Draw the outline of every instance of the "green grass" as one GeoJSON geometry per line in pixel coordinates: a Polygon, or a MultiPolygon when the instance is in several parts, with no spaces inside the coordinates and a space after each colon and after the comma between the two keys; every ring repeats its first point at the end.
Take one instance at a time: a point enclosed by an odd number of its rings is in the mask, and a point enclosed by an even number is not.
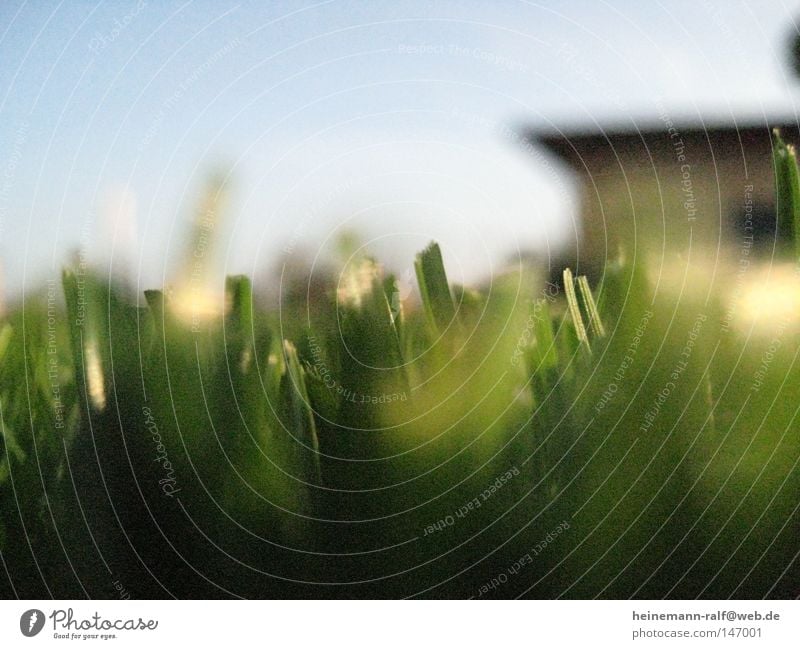
{"type": "MultiPolygon", "coordinates": [[[[0,328],[0,411],[3,435],[0,465],[0,593],[19,597],[114,597],[116,579],[135,597],[490,597],[784,597],[798,594],[797,535],[800,375],[796,365],[800,335],[792,326],[747,337],[748,314],[737,313],[738,328],[722,329],[728,298],[719,290],[708,299],[656,293],[643,261],[614,260],[592,291],[586,278],[564,271],[563,291],[521,267],[478,289],[450,286],[439,247],[432,243],[415,259],[420,308],[400,308],[397,282],[369,258],[357,259],[327,283],[329,290],[311,306],[289,301],[278,311],[259,306],[249,279],[235,276],[226,282],[226,312],[193,320],[170,291],[148,291],[140,299],[103,277],[72,268],[63,274],[64,307],[54,305],[54,286],[7,313],[0,328]]],[[[777,139],[775,155],[780,230],[792,242],[800,197],[794,153],[777,139]]],[[[795,247],[781,253],[796,264],[795,247]]]]}
{"type": "Polygon", "coordinates": [[[794,147],[785,143],[776,129],[773,135],[774,142],[773,155],[776,183],[777,231],[781,241],[787,243],[789,250],[785,253],[791,257],[800,258],[800,234],[796,230],[800,225],[800,175],[797,164],[796,153],[794,147]]]}

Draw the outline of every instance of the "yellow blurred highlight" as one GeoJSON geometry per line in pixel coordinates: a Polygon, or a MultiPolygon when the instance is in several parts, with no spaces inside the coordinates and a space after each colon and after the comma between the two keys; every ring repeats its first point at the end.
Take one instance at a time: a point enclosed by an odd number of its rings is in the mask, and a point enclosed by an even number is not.
{"type": "Polygon", "coordinates": [[[86,377],[89,395],[91,401],[93,405],[97,410],[101,410],[105,409],[106,403],[106,397],[103,372],[96,341],[92,340],[86,344],[85,351],[86,377]]]}
{"type": "Polygon", "coordinates": [[[228,310],[223,290],[214,288],[223,284],[220,278],[222,271],[218,257],[220,231],[228,198],[225,176],[217,173],[207,181],[193,216],[187,225],[184,251],[174,272],[173,287],[168,303],[171,310],[178,318],[190,324],[194,331],[198,331],[201,324],[224,314],[228,310]]]}
{"type": "Polygon", "coordinates": [[[173,291],[169,302],[169,306],[172,312],[181,320],[187,323],[198,323],[202,321],[207,321],[224,314],[227,310],[223,296],[208,289],[190,285],[185,285],[173,291]]]}
{"type": "Polygon", "coordinates": [[[771,331],[780,325],[796,324],[800,322],[800,273],[797,267],[791,263],[754,268],[748,273],[748,277],[741,283],[739,300],[741,317],[736,319],[739,326],[748,330],[752,324],[758,329],[771,331]]]}

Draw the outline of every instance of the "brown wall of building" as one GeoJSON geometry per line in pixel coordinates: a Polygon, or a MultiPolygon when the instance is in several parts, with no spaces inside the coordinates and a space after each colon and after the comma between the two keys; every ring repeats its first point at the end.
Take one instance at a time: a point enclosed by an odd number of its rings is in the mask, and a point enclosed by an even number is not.
{"type": "Polygon", "coordinates": [[[752,245],[759,255],[771,256],[774,239],[774,187],[770,132],[766,129],[682,132],[665,124],[664,130],[650,132],[643,135],[584,136],[548,143],[579,174],[582,195],[581,234],[575,262],[585,272],[596,274],[623,249],[627,255],[644,253],[652,263],[667,263],[676,256],[701,256],[728,261],[737,255],[747,236],[753,236],[752,245]]]}

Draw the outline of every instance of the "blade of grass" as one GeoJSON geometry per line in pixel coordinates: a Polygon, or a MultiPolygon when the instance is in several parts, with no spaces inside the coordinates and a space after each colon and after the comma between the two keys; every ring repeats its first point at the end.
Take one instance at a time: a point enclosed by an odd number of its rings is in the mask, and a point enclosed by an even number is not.
{"type": "Polygon", "coordinates": [[[786,144],[780,136],[777,128],[773,132],[774,141],[773,150],[773,159],[775,175],[777,223],[776,234],[784,244],[788,254],[792,255],[796,259],[800,259],[800,240],[797,230],[800,225],[800,175],[798,171],[796,153],[794,147],[786,144]]]}
{"type": "Polygon", "coordinates": [[[250,280],[247,276],[241,275],[226,277],[226,292],[227,298],[230,302],[230,307],[228,318],[230,324],[236,324],[241,331],[244,331],[247,326],[252,323],[253,313],[252,285],[250,280]]]}
{"type": "Polygon", "coordinates": [[[12,336],[13,330],[12,326],[10,324],[6,323],[0,332],[0,361],[2,361],[5,356],[10,341],[12,336]]]}
{"type": "Polygon", "coordinates": [[[577,280],[584,306],[589,318],[589,324],[596,337],[605,337],[605,331],[600,317],[599,312],[586,276],[582,274],[577,280]]]}
{"type": "Polygon", "coordinates": [[[398,369],[404,365],[399,326],[399,320],[392,311],[380,265],[370,258],[364,258],[354,264],[346,279],[350,288],[341,292],[339,307],[339,335],[344,346],[339,350],[339,357],[342,361],[341,381],[346,388],[353,389],[360,385],[368,391],[372,389],[379,391],[389,387],[380,383],[399,381],[395,388],[403,390],[404,372],[398,369]],[[365,370],[364,364],[374,369],[365,370]]]}
{"type": "Polygon", "coordinates": [[[230,305],[225,320],[225,339],[229,360],[229,368],[236,367],[243,375],[247,375],[253,363],[253,350],[251,330],[253,326],[252,287],[250,280],[244,276],[232,276],[226,278],[226,300],[230,305]]]}
{"type": "Polygon", "coordinates": [[[455,317],[455,305],[450,291],[439,245],[433,241],[427,248],[417,255],[415,262],[415,269],[420,289],[424,309],[429,326],[437,333],[445,331],[455,317]]]}
{"type": "Polygon", "coordinates": [[[567,268],[563,273],[564,289],[569,310],[573,323],[578,341],[589,354],[591,350],[585,326],[582,317],[575,289],[575,281],[571,269],[567,268]]]}
{"type": "Polygon", "coordinates": [[[534,331],[535,369],[550,370],[556,368],[558,364],[558,357],[552,320],[548,303],[546,299],[540,299],[535,304],[535,308],[538,312],[538,316],[535,320],[534,331]]]}
{"type": "MultiPolygon", "coordinates": [[[[92,270],[77,268],[63,270],[62,281],[68,315],[67,323],[76,370],[83,375],[79,384],[85,386],[89,400],[91,409],[97,413],[106,409],[108,396],[112,393],[111,348],[117,335],[123,335],[135,321],[135,310],[131,311],[115,290],[113,281],[92,270]]],[[[121,364],[135,357],[128,354],[130,346],[117,346],[116,365],[121,371],[121,364]]]]}
{"type": "Polygon", "coordinates": [[[311,406],[305,380],[305,372],[299,360],[295,346],[290,341],[284,341],[283,351],[286,367],[286,371],[281,382],[281,390],[286,418],[286,422],[292,432],[306,447],[301,454],[311,453],[310,467],[319,485],[321,482],[319,445],[314,416],[311,406]]]}
{"type": "Polygon", "coordinates": [[[62,284],[66,303],[69,326],[68,327],[73,357],[73,364],[76,374],[80,374],[80,369],[82,366],[80,352],[80,337],[77,325],[78,318],[79,296],[77,276],[74,271],[70,269],[65,269],[62,274],[62,284]]]}

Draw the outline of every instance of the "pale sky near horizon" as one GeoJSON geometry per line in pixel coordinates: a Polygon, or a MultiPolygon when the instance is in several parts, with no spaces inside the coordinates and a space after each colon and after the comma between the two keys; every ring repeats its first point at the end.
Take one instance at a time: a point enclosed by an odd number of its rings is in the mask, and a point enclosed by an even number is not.
{"type": "Polygon", "coordinates": [[[224,252],[224,271],[255,274],[288,258],[285,249],[324,252],[341,229],[351,226],[399,271],[409,266],[414,252],[432,238],[441,241],[454,280],[473,280],[488,273],[517,249],[546,250],[568,239],[576,206],[568,178],[513,140],[510,129],[521,125],[556,126],[653,122],[658,100],[680,119],[763,121],[771,116],[795,119],[800,85],[787,66],[789,40],[800,6],[784,2],[661,1],[463,2],[154,2],[24,2],[4,0],[0,7],[0,265],[7,295],[58,274],[68,251],[82,244],[95,263],[131,269],[145,288],[161,284],[180,248],[182,227],[204,177],[213,170],[229,171],[233,180],[224,252]]]}

